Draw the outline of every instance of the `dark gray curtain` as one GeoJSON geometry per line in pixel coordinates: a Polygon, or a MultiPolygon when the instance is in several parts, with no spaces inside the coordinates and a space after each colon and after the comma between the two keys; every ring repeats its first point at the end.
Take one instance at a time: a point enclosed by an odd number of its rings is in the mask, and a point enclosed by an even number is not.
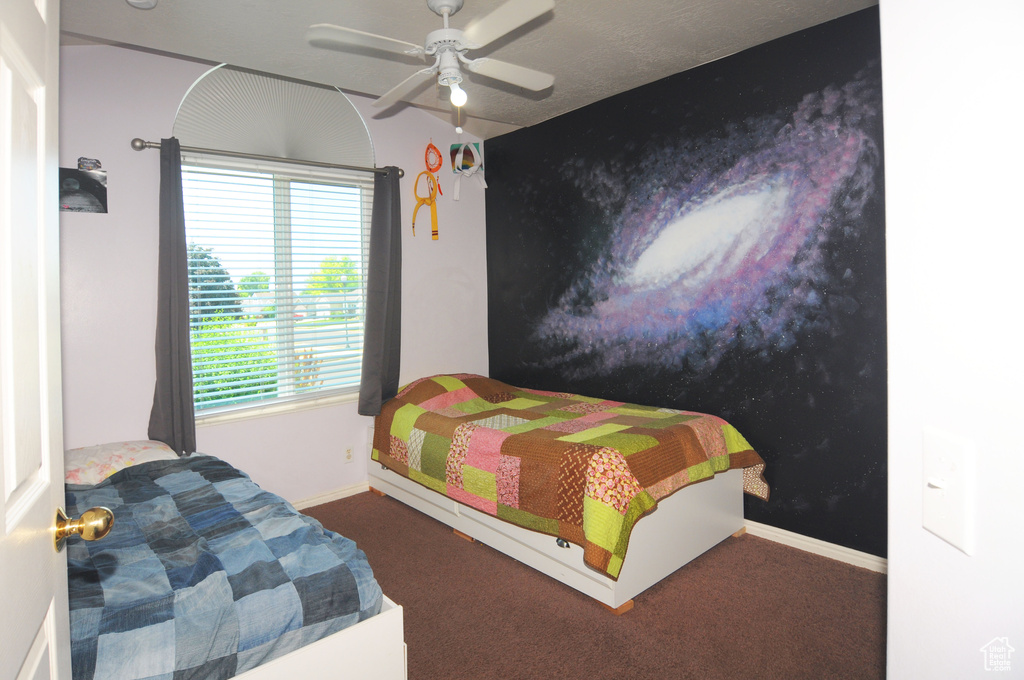
{"type": "Polygon", "coordinates": [[[157,324],[155,349],[156,353],[156,383],[148,433],[150,439],[164,442],[180,455],[189,455],[195,451],[195,425],[189,329],[189,295],[187,253],[182,192],[180,145],[176,138],[161,139],[161,158],[157,324]]]}
{"type": "Polygon", "coordinates": [[[382,403],[398,394],[401,336],[401,276],[402,260],[401,237],[401,205],[399,191],[399,169],[390,165],[385,173],[377,173],[375,178],[369,251],[369,267],[367,285],[367,303],[358,414],[374,416],[380,413],[382,403]]]}

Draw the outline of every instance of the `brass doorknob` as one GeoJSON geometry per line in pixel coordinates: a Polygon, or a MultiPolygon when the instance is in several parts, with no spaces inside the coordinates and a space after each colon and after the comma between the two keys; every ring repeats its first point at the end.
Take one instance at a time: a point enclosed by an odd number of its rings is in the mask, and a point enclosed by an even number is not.
{"type": "Polygon", "coordinates": [[[85,540],[89,541],[103,539],[110,531],[114,522],[114,513],[106,507],[93,507],[86,511],[77,519],[69,519],[61,507],[57,509],[54,526],[54,548],[59,553],[63,548],[67,537],[74,535],[79,535],[85,540]]]}

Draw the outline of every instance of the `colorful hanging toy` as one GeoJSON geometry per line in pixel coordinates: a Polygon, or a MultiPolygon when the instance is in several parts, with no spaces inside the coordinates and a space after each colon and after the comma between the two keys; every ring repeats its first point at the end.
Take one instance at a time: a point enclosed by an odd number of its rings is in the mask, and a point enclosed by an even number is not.
{"type": "Polygon", "coordinates": [[[438,191],[438,186],[433,174],[428,171],[422,171],[417,176],[414,186],[414,191],[417,203],[413,213],[412,222],[412,229],[414,237],[415,231],[416,216],[419,209],[425,205],[430,208],[432,228],[432,240],[438,240],[438,227],[436,203],[436,198],[438,191]],[[426,178],[427,192],[426,196],[419,195],[420,178],[426,178]]]}
{"type": "Polygon", "coordinates": [[[426,147],[425,158],[426,170],[419,173],[416,178],[414,185],[414,194],[417,202],[412,216],[412,230],[415,237],[415,226],[417,211],[423,206],[428,206],[431,212],[432,234],[432,240],[438,240],[438,227],[436,201],[438,194],[443,196],[438,179],[435,175],[443,165],[443,158],[440,151],[431,141],[426,147]],[[426,196],[420,196],[419,189],[421,179],[425,179],[426,185],[426,196]]]}
{"type": "MultiPolygon", "coordinates": [[[[431,142],[426,146],[425,157],[425,163],[428,171],[436,176],[443,165],[443,157],[439,149],[431,142]]],[[[437,185],[438,193],[442,196],[444,195],[439,183],[437,185]]]]}

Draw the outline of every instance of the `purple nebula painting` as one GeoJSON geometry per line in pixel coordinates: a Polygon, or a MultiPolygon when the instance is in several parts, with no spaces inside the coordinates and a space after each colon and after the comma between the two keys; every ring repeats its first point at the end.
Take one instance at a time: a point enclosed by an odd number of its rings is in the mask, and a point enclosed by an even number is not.
{"type": "Polygon", "coordinates": [[[746,501],[746,518],[879,556],[886,555],[887,398],[883,117],[878,9],[869,8],[487,141],[487,267],[489,375],[516,385],[716,414],[737,427],[766,461],[771,502],[746,501]]]}
{"type": "MultiPolygon", "coordinates": [[[[880,158],[876,144],[861,126],[875,123],[879,113],[873,91],[857,80],[807,95],[795,107],[732,127],[726,134],[650,151],[631,182],[640,189],[627,199],[616,217],[606,252],[576,279],[536,327],[536,338],[552,349],[544,363],[553,368],[566,366],[571,377],[600,375],[632,366],[656,363],[665,369],[688,368],[698,375],[709,374],[738,342],[746,352],[765,352],[792,346],[801,332],[811,327],[827,331],[831,318],[824,301],[834,275],[823,264],[823,249],[837,230],[856,229],[864,203],[874,192],[873,181],[880,158]]],[[[561,171],[577,185],[594,187],[614,185],[604,166],[586,168],[567,163],[561,171]]],[[[612,193],[592,195],[596,202],[612,193]]]]}

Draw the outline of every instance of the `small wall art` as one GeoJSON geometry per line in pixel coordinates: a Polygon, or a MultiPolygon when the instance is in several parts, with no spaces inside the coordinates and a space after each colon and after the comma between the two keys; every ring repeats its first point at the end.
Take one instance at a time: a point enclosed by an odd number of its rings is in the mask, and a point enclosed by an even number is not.
{"type": "Polygon", "coordinates": [[[72,212],[107,213],[107,172],[101,168],[101,164],[98,160],[80,157],[77,168],[59,168],[60,192],[60,210],[72,212]]]}

